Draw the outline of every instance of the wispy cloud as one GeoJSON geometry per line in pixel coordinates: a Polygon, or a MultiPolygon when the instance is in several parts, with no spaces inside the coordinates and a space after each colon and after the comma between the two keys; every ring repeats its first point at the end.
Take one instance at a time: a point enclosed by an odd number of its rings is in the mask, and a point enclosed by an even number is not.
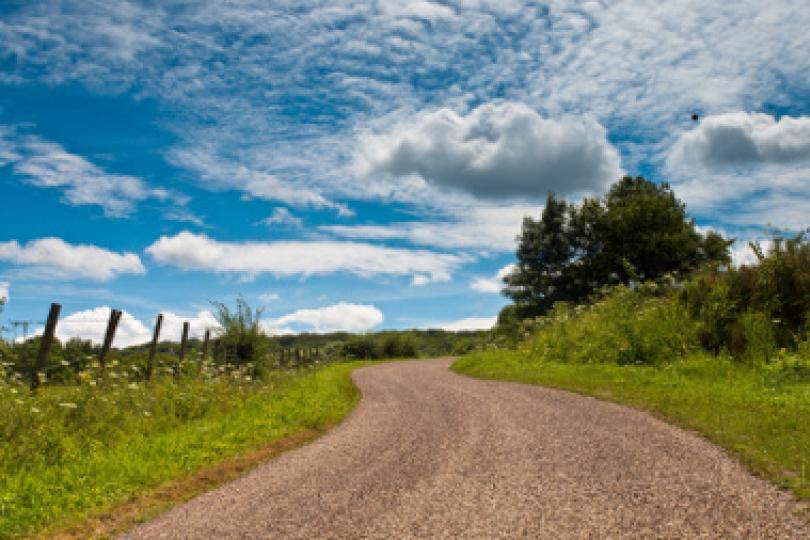
{"type": "Polygon", "coordinates": [[[135,211],[138,203],[151,198],[166,204],[168,219],[199,222],[185,207],[188,198],[162,188],[151,188],[145,180],[135,176],[110,173],[83,157],[68,151],[58,143],[46,140],[34,135],[20,133],[13,127],[0,125],[0,167],[10,165],[14,173],[26,179],[28,183],[38,187],[62,190],[64,202],[71,205],[98,205],[108,217],[127,217],[135,211]]]}
{"type": "Polygon", "coordinates": [[[293,215],[287,208],[282,207],[278,207],[273,209],[272,213],[265,218],[259,221],[260,224],[270,227],[276,226],[298,228],[302,227],[303,223],[302,219],[293,215]]]}
{"type": "MultiPolygon", "coordinates": [[[[392,113],[401,118],[441,109],[467,120],[470,112],[502,100],[524,103],[546,120],[588,114],[611,132],[617,128],[634,140],[615,144],[620,148],[659,149],[663,139],[689,128],[688,115],[695,110],[708,114],[739,110],[760,110],[765,103],[788,103],[792,99],[782,82],[789,79],[791,88],[809,88],[810,12],[794,0],[763,3],[751,0],[722,4],[693,0],[682,0],[663,4],[637,0],[603,3],[491,1],[300,2],[293,15],[288,8],[274,4],[199,2],[181,8],[168,4],[157,7],[121,0],[96,5],[53,1],[20,6],[0,22],[0,55],[14,59],[4,77],[7,82],[37,80],[55,84],[75,81],[108,92],[131,90],[156,99],[178,113],[170,123],[180,141],[168,154],[213,189],[237,189],[252,197],[272,199],[299,208],[342,209],[340,200],[350,198],[416,199],[422,185],[406,183],[394,192],[358,187],[350,167],[359,132],[380,125],[392,113]]],[[[434,164],[426,177],[447,179],[434,164]]],[[[489,194],[479,183],[473,193],[489,194]]]]}
{"type": "Polygon", "coordinates": [[[346,238],[386,240],[395,239],[404,239],[416,245],[495,252],[513,251],[515,247],[515,237],[519,233],[522,221],[525,216],[538,217],[542,211],[542,206],[516,204],[515,205],[456,207],[449,210],[452,214],[442,221],[431,217],[420,221],[396,222],[383,225],[331,225],[319,227],[322,231],[346,238]]]}

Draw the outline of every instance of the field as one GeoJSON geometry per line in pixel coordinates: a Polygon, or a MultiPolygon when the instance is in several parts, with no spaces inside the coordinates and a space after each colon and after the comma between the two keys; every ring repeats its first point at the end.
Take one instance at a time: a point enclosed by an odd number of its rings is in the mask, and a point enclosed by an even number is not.
{"type": "MultiPolygon", "coordinates": [[[[182,498],[186,498],[238,473],[253,463],[273,454],[272,443],[285,440],[302,443],[342,419],[360,398],[350,379],[350,372],[362,362],[346,362],[308,369],[274,371],[262,380],[253,380],[242,372],[176,380],[165,376],[147,383],[99,381],[83,381],[80,386],[44,386],[34,396],[20,385],[0,385],[0,537],[7,538],[38,533],[74,530],[76,537],[88,536],[87,527],[108,521],[112,510],[123,506],[132,521],[182,498]]],[[[105,528],[127,526],[113,521],[105,528]]]]}

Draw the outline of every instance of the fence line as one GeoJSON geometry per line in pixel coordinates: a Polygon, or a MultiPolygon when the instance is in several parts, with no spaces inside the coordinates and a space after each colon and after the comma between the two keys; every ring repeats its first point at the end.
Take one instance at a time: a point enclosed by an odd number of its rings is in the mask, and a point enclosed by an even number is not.
{"type": "MultiPolygon", "coordinates": [[[[34,391],[43,383],[39,374],[45,370],[54,340],[62,305],[54,302],[50,308],[31,377],[30,388],[34,391]]],[[[270,355],[277,356],[279,366],[289,367],[291,364],[300,365],[320,358],[320,347],[294,348],[282,348],[270,355]]],[[[122,314],[122,310],[112,309],[109,316],[103,342],[97,358],[103,378],[107,361],[122,314]]],[[[153,377],[156,357],[164,317],[162,313],[157,315],[148,353],[144,377],[148,382],[153,377]]],[[[175,379],[180,376],[189,340],[190,322],[184,320],[178,355],[178,360],[173,369],[175,379]]],[[[228,356],[227,346],[219,339],[214,339],[213,360],[219,360],[224,355],[224,359],[227,363],[228,356]]],[[[212,329],[206,327],[204,335],[201,354],[199,358],[200,364],[207,358],[212,329]]]]}

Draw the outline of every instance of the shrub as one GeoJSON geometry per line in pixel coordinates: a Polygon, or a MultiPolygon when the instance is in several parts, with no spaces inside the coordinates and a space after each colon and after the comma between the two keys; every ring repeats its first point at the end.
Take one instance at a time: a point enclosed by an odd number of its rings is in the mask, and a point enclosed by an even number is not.
{"type": "Polygon", "coordinates": [[[619,286],[607,292],[603,298],[592,304],[574,307],[563,303],[556,304],[551,314],[536,321],[536,332],[532,341],[533,352],[546,360],[567,361],[585,363],[646,364],[662,364],[683,356],[697,348],[695,326],[689,318],[684,306],[670,293],[661,293],[656,285],[650,284],[637,291],[624,286],[619,286]]]}
{"type": "Polygon", "coordinates": [[[695,276],[684,290],[681,297],[690,314],[698,322],[698,335],[702,345],[717,354],[725,348],[737,359],[749,361],[759,360],[770,361],[773,351],[779,347],[797,351],[797,344],[807,336],[810,310],[810,244],[804,234],[789,239],[775,238],[767,253],[752,244],[759,259],[758,265],[733,268],[714,265],[705,268],[695,276]]]}

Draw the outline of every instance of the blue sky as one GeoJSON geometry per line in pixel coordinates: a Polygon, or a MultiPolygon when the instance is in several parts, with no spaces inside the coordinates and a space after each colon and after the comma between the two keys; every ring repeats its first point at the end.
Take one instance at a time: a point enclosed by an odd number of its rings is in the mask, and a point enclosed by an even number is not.
{"type": "Polygon", "coordinates": [[[377,2],[115,2],[5,2],[0,5],[0,183],[3,218],[0,222],[0,294],[9,298],[2,320],[43,320],[50,301],[64,304],[60,336],[100,337],[109,307],[126,311],[118,345],[142,341],[157,312],[169,313],[168,334],[187,318],[196,334],[212,324],[209,300],[233,301],[240,293],[253,305],[265,305],[267,330],[282,332],[424,327],[487,327],[504,303],[496,280],[514,259],[514,238],[524,214],[538,215],[549,189],[572,201],[601,192],[625,172],[670,182],[700,225],[737,237],[735,260],[751,259],[744,242],[763,239],[766,225],[796,232],[810,223],[810,8],[803,1],[743,2],[672,1],[550,2],[392,0],[377,2]]]}

